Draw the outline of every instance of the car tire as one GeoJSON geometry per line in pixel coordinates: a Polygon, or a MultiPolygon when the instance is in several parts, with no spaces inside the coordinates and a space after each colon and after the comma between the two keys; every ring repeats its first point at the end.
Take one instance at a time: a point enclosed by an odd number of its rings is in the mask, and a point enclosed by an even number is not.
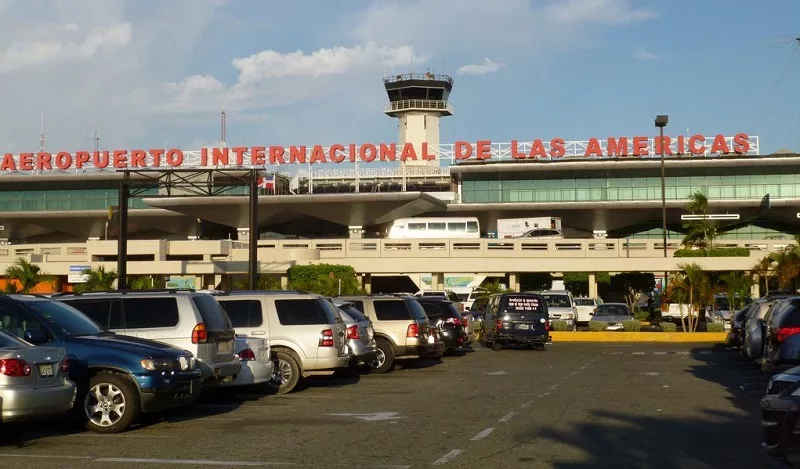
{"type": "Polygon", "coordinates": [[[394,367],[394,359],[395,355],[393,346],[389,341],[383,338],[379,338],[376,340],[378,351],[378,355],[375,360],[368,363],[370,370],[375,373],[381,374],[390,372],[394,367]]]}
{"type": "Polygon", "coordinates": [[[501,351],[502,349],[502,345],[499,343],[495,342],[491,344],[491,347],[493,351],[501,351]]]}
{"type": "Polygon", "coordinates": [[[121,375],[113,373],[100,373],[90,379],[88,389],[80,401],[86,421],[86,428],[96,433],[118,433],[127,429],[140,414],[140,407],[138,391],[135,385],[128,379],[121,375]]]}
{"type": "Polygon", "coordinates": [[[277,366],[279,382],[275,386],[275,393],[280,395],[289,393],[296,388],[300,380],[302,372],[297,358],[292,353],[283,351],[278,351],[276,364],[277,366]]]}

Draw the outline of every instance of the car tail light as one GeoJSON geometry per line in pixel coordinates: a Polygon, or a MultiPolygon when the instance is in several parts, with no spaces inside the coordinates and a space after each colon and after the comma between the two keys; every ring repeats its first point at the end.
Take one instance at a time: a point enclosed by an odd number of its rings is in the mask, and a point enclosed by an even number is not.
{"type": "Polygon", "coordinates": [[[334,347],[333,329],[327,329],[322,331],[319,341],[319,346],[324,347],[334,347]]]}
{"type": "Polygon", "coordinates": [[[461,321],[462,325],[465,329],[469,327],[468,321],[468,317],[465,315],[461,317],[461,321]]]}
{"type": "Polygon", "coordinates": [[[418,337],[420,334],[420,329],[418,324],[414,323],[415,324],[410,324],[407,329],[407,337],[418,337]]]}
{"type": "Polygon", "coordinates": [[[64,373],[68,373],[69,369],[69,359],[70,358],[66,357],[60,362],[59,367],[60,372],[64,373]]]}
{"type": "Polygon", "coordinates": [[[356,325],[352,325],[347,328],[347,338],[348,340],[353,339],[360,339],[360,335],[359,333],[358,326],[356,325]]]}
{"type": "Polygon", "coordinates": [[[0,359],[0,374],[12,377],[22,377],[29,376],[31,372],[31,368],[25,361],[18,359],[0,359]]]}
{"type": "Polygon", "coordinates": [[[776,337],[777,341],[781,342],[790,336],[800,333],[800,327],[787,327],[785,328],[777,328],[775,332],[776,337]]]}
{"type": "Polygon", "coordinates": [[[545,329],[545,331],[550,331],[550,325],[549,320],[545,320],[545,325],[544,323],[545,329]]]}
{"type": "Polygon", "coordinates": [[[495,326],[497,330],[503,329],[503,321],[499,319],[495,321],[495,326]]]}
{"type": "Polygon", "coordinates": [[[255,361],[256,359],[255,353],[249,348],[247,348],[240,352],[239,353],[239,359],[243,361],[255,361]]]}
{"type": "Polygon", "coordinates": [[[204,323],[199,323],[193,328],[192,335],[192,344],[199,344],[206,343],[208,336],[204,323]]]}

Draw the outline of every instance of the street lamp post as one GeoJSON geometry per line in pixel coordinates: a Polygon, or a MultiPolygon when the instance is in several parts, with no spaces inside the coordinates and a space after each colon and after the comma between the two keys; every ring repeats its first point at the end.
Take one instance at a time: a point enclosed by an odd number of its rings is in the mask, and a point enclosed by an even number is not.
{"type": "Polygon", "coordinates": [[[665,185],[665,160],[664,129],[668,122],[668,115],[657,115],[655,121],[655,125],[659,130],[659,142],[661,165],[661,184],[662,206],[662,225],[663,247],[663,254],[666,259],[667,255],[667,227],[666,208],[665,185]]]}

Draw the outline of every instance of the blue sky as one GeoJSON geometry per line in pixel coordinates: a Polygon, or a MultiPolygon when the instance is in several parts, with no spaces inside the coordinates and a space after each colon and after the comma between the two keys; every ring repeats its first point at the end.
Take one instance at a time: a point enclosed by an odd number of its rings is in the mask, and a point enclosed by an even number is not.
{"type": "Polygon", "coordinates": [[[38,148],[40,114],[44,114],[50,150],[91,148],[90,132],[99,125],[102,148],[214,145],[219,140],[219,110],[224,106],[229,112],[228,142],[250,144],[319,144],[396,141],[398,126],[381,112],[386,99],[380,76],[401,71],[449,73],[456,79],[451,99],[456,115],[443,119],[441,141],[490,139],[496,141],[650,135],[655,114],[669,113],[671,133],[747,133],[760,136],[762,154],[785,148],[800,152],[800,51],[779,79],[796,46],[791,39],[800,35],[800,2],[793,0],[669,0],[406,0],[402,1],[172,0],[157,3],[119,0],[29,1],[0,0],[0,97],[6,108],[0,123],[0,142],[8,152],[38,148]],[[459,73],[460,67],[477,64],[481,74],[459,73]]]}

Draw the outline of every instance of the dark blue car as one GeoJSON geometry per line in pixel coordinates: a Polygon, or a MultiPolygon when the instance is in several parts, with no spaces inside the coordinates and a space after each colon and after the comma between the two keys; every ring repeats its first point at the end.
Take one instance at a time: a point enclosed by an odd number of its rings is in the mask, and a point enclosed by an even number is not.
{"type": "Polygon", "coordinates": [[[106,331],[82,313],[70,306],[44,297],[32,295],[0,295],[0,328],[35,345],[51,345],[65,348],[70,361],[69,375],[79,388],[75,408],[82,409],[88,430],[105,433],[116,433],[128,428],[142,412],[155,412],[191,403],[200,392],[202,385],[201,371],[195,366],[195,359],[191,353],[163,343],[121,335],[106,331]]]}

